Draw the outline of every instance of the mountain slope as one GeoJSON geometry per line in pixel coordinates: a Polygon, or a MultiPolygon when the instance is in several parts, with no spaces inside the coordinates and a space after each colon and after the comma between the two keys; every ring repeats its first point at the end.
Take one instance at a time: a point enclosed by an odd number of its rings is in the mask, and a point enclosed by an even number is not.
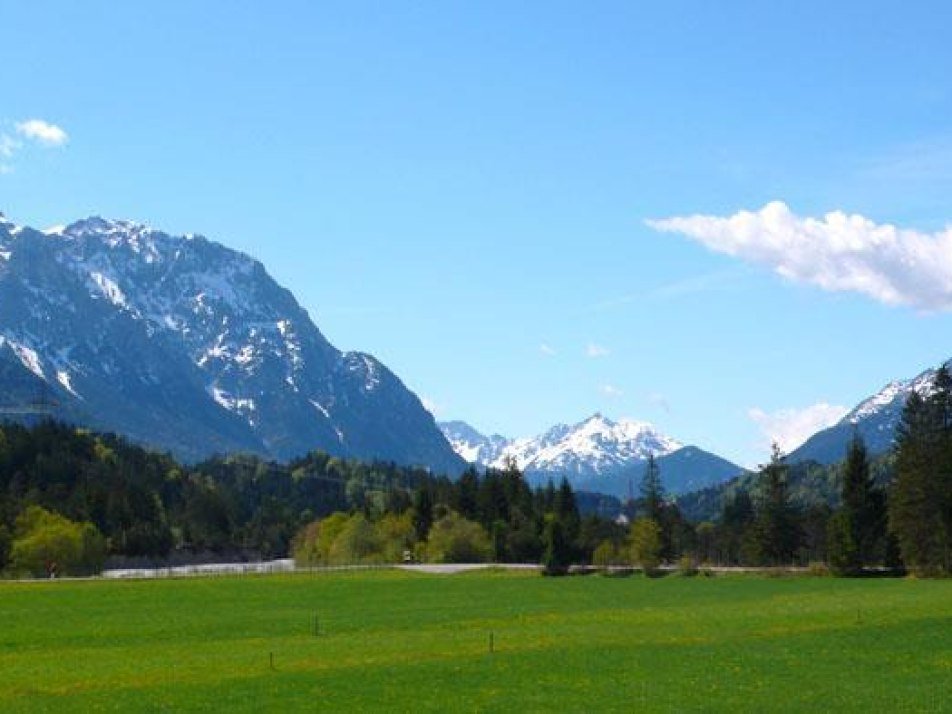
{"type": "Polygon", "coordinates": [[[343,456],[386,459],[455,474],[463,465],[420,402],[392,372],[368,354],[340,352],[327,341],[289,291],[279,286],[256,260],[199,236],[171,236],[136,223],[91,218],[45,233],[0,220],[0,371],[2,388],[30,378],[42,384],[60,405],[57,414],[195,459],[215,453],[244,450],[284,460],[317,448],[343,456]]]}
{"type": "Polygon", "coordinates": [[[914,391],[926,396],[931,389],[935,373],[935,369],[928,369],[912,379],[892,381],[874,395],[860,403],[836,424],[815,434],[788,455],[787,461],[791,463],[811,461],[826,465],[837,463],[844,458],[846,447],[854,432],[862,436],[870,453],[874,455],[886,452],[892,448],[896,431],[907,399],[914,391]]]}
{"type": "Polygon", "coordinates": [[[687,446],[661,433],[648,423],[629,420],[612,421],[599,414],[573,425],[558,424],[537,437],[513,439],[498,436],[486,437],[463,422],[443,422],[439,425],[458,453],[470,462],[485,467],[502,468],[511,458],[531,482],[539,483],[564,476],[577,488],[627,498],[630,482],[637,490],[648,455],[654,453],[660,466],[664,485],[672,493],[706,486],[734,476],[743,471],[741,467],[692,446],[687,446]]]}

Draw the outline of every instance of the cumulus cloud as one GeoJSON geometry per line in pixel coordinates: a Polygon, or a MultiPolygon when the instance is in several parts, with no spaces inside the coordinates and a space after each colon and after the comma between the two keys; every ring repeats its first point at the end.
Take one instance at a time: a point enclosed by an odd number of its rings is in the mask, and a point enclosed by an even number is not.
{"type": "Polygon", "coordinates": [[[607,356],[610,354],[610,350],[603,346],[595,343],[589,343],[586,348],[586,355],[590,358],[599,358],[607,356]]]}
{"type": "Polygon", "coordinates": [[[714,251],[737,257],[747,262],[766,266],[787,279],[816,285],[826,290],[857,292],[889,305],[906,305],[925,310],[952,310],[952,227],[929,233],[874,222],[860,215],[834,211],[820,218],[798,217],[782,202],[774,201],[755,212],[741,211],[729,216],[696,215],[650,220],[646,223],[655,230],[686,235],[714,251]]]}
{"type": "Polygon", "coordinates": [[[748,416],[759,428],[765,439],[764,447],[776,442],[783,451],[788,453],[801,445],[811,436],[817,432],[835,424],[847,414],[848,409],[842,406],[821,402],[801,409],[791,408],[768,412],[756,407],[748,409],[748,416]]]}
{"type": "Polygon", "coordinates": [[[60,146],[64,144],[68,141],[68,135],[62,128],[56,125],[40,119],[30,119],[16,124],[16,129],[17,133],[29,140],[35,141],[46,146],[60,146]]]}
{"type": "Polygon", "coordinates": [[[612,398],[617,398],[622,396],[623,394],[622,390],[613,385],[609,384],[605,384],[600,386],[599,391],[605,396],[612,398]]]}
{"type": "Polygon", "coordinates": [[[541,343],[539,346],[539,350],[543,355],[548,356],[553,356],[557,354],[556,350],[546,343],[541,343]]]}

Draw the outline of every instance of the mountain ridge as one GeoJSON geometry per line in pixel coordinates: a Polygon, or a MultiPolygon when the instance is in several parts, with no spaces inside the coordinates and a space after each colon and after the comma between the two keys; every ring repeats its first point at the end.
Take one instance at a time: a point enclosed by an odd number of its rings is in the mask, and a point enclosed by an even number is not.
{"type": "Polygon", "coordinates": [[[331,345],[288,289],[276,284],[259,261],[199,235],[172,236],[139,223],[93,217],[42,232],[0,218],[0,334],[0,371],[18,390],[46,388],[61,405],[54,415],[122,434],[192,460],[223,452],[246,451],[285,460],[318,448],[340,456],[388,460],[457,474],[464,466],[417,397],[388,368],[366,352],[341,352],[331,345]]]}
{"type": "MultiPolygon", "coordinates": [[[[830,465],[842,460],[846,445],[855,432],[863,438],[870,454],[877,455],[889,451],[892,447],[906,401],[914,391],[925,397],[930,392],[936,372],[936,368],[928,368],[912,378],[890,381],[878,391],[860,402],[837,423],[814,434],[787,456],[788,463],[813,461],[823,465],[830,465]]],[[[952,365],[952,359],[946,365],[952,365]]]]}
{"type": "Polygon", "coordinates": [[[467,461],[481,467],[504,468],[511,458],[530,481],[537,483],[564,476],[577,488],[624,498],[639,485],[649,453],[657,458],[665,487],[673,493],[688,489],[708,486],[744,472],[742,467],[693,446],[687,446],[660,432],[651,424],[629,419],[613,421],[598,413],[574,425],[556,424],[538,436],[512,439],[498,435],[487,437],[463,421],[438,422],[451,445],[467,461]]]}

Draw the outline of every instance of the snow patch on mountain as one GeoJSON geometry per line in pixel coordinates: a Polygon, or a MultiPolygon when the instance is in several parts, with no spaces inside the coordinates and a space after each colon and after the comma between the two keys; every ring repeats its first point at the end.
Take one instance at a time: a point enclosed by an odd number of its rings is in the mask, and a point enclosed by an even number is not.
{"type": "Polygon", "coordinates": [[[39,354],[36,350],[20,342],[16,341],[5,335],[0,335],[0,347],[8,345],[24,366],[39,378],[46,379],[46,377],[39,354]]]}

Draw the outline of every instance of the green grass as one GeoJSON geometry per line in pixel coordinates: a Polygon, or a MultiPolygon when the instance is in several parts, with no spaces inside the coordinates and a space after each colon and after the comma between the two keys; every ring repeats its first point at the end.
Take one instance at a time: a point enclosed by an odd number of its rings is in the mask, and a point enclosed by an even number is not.
{"type": "Polygon", "coordinates": [[[534,575],[486,572],[446,576],[377,571],[372,572],[120,582],[0,583],[0,711],[327,711],[806,711],[952,711],[952,581],[729,577],[664,579],[585,577],[547,579],[534,575]],[[311,629],[315,612],[323,633],[315,638],[311,629]],[[494,632],[495,653],[488,653],[489,633],[494,632]]]}

